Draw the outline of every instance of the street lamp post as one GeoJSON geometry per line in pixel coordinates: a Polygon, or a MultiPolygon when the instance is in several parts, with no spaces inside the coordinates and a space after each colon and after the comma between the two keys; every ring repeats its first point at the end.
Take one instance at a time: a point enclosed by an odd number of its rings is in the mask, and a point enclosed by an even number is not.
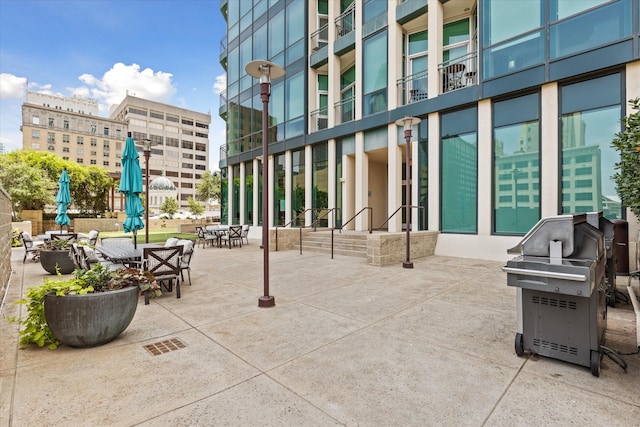
{"type": "Polygon", "coordinates": [[[414,117],[407,116],[396,121],[396,126],[403,126],[405,141],[405,156],[406,160],[405,167],[405,217],[406,239],[406,259],[403,263],[403,268],[413,268],[413,264],[410,260],[410,239],[411,217],[411,188],[410,184],[411,180],[411,147],[412,127],[420,123],[421,119],[414,117]]]}
{"type": "Polygon", "coordinates": [[[271,78],[277,78],[282,77],[285,73],[284,69],[273,63],[265,60],[255,60],[248,63],[245,67],[246,72],[253,77],[260,79],[260,92],[263,106],[262,117],[262,129],[263,135],[262,139],[263,149],[262,176],[263,174],[262,203],[262,211],[263,216],[262,225],[263,258],[263,269],[264,295],[260,297],[258,303],[259,307],[271,307],[275,306],[275,301],[274,297],[269,295],[269,223],[268,200],[268,188],[269,190],[268,178],[268,107],[270,95],[271,78]]]}
{"type": "Polygon", "coordinates": [[[140,142],[135,142],[139,145],[142,145],[145,162],[145,225],[145,243],[149,243],[149,162],[151,150],[151,147],[157,145],[157,143],[147,138],[140,142]]]}

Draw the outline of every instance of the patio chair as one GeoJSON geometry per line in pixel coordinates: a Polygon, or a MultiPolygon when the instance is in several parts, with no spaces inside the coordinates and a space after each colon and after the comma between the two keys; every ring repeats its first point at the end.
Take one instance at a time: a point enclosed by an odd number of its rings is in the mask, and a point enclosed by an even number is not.
{"type": "Polygon", "coordinates": [[[39,249],[42,244],[36,244],[33,240],[31,234],[27,232],[22,232],[19,234],[19,238],[22,242],[25,249],[25,253],[23,259],[23,264],[26,260],[27,256],[31,253],[32,255],[32,259],[35,263],[39,258],[39,249]]]}
{"type": "Polygon", "coordinates": [[[97,230],[91,230],[87,235],[86,237],[81,237],[80,236],[79,241],[83,241],[87,243],[88,245],[92,246],[96,246],[97,244],[98,239],[99,235],[99,231],[97,230]]]}
{"type": "Polygon", "coordinates": [[[248,235],[250,227],[249,223],[242,226],[241,238],[246,242],[247,246],[248,244],[248,235]]]}
{"type": "Polygon", "coordinates": [[[204,228],[199,226],[196,226],[195,228],[198,236],[196,243],[196,245],[200,245],[198,244],[202,243],[203,247],[204,248],[206,244],[205,233],[204,228]]]}
{"type": "MultiPolygon", "coordinates": [[[[168,292],[172,292],[174,280],[176,283],[176,297],[181,299],[180,290],[181,267],[180,263],[183,251],[183,246],[174,246],[168,247],[148,247],[144,248],[142,266],[143,270],[152,274],[160,285],[165,287],[168,292]]],[[[147,299],[145,295],[145,303],[147,303],[147,299]]]]}
{"type": "Polygon", "coordinates": [[[221,236],[221,241],[228,245],[230,249],[233,243],[234,246],[238,244],[242,247],[242,225],[231,225],[228,229],[227,233],[221,236]]]}
{"type": "Polygon", "coordinates": [[[183,274],[185,270],[188,272],[189,285],[191,285],[190,270],[190,262],[194,252],[195,242],[189,239],[182,239],[178,241],[177,245],[181,245],[183,247],[183,251],[180,263],[181,280],[184,282],[184,278],[183,274]]]}

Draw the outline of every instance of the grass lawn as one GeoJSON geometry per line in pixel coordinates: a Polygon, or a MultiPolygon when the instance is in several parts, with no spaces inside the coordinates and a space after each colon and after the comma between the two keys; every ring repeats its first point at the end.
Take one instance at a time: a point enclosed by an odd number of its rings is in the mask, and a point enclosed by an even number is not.
{"type": "MultiPolygon", "coordinates": [[[[183,239],[197,239],[197,234],[193,233],[179,233],[177,229],[165,228],[165,229],[149,231],[149,243],[162,243],[171,237],[175,237],[183,239]]],[[[115,231],[113,232],[100,232],[100,238],[105,237],[128,237],[133,238],[133,232],[125,233],[122,231],[115,231]]],[[[144,243],[145,239],[145,230],[140,230],[137,234],[137,243],[144,243]]]]}

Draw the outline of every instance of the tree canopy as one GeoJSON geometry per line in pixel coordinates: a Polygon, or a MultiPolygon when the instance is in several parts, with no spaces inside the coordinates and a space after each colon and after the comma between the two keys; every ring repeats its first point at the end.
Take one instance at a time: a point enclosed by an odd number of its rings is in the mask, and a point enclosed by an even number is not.
{"type": "Polygon", "coordinates": [[[22,210],[41,209],[55,204],[55,197],[58,187],[58,180],[63,170],[67,169],[70,179],[70,191],[72,202],[72,207],[84,214],[96,214],[108,210],[108,195],[113,182],[107,171],[95,166],[79,165],[75,163],[61,158],[52,153],[30,150],[17,150],[4,154],[0,154],[0,184],[8,192],[12,199],[13,217],[18,219],[22,210]]]}
{"type": "Polygon", "coordinates": [[[221,184],[220,177],[219,173],[211,173],[210,171],[206,171],[201,177],[200,182],[196,186],[196,197],[198,200],[207,202],[210,199],[220,199],[220,188],[221,184]]]}
{"type": "Polygon", "coordinates": [[[620,162],[616,164],[615,169],[618,171],[612,176],[616,184],[618,194],[621,198],[624,205],[630,208],[630,209],[640,220],[640,97],[629,101],[629,102],[635,112],[622,119],[624,130],[616,135],[611,144],[620,152],[620,162]]]}

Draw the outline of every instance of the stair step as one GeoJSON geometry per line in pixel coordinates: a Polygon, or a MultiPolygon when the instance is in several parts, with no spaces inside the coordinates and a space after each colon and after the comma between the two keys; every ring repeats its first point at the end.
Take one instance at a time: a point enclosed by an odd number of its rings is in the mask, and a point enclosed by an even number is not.
{"type": "MultiPolygon", "coordinates": [[[[339,255],[366,258],[367,256],[366,249],[365,251],[353,250],[337,249],[334,245],[334,255],[339,255]]],[[[331,248],[327,247],[307,246],[303,244],[302,248],[304,253],[305,251],[317,253],[322,253],[331,254],[331,248]]]]}

